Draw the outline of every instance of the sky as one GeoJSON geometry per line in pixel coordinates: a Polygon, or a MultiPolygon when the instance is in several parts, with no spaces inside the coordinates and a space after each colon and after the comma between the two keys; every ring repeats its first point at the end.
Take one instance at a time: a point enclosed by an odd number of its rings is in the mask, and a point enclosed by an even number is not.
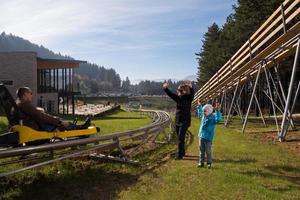
{"type": "Polygon", "coordinates": [[[127,76],[132,81],[144,79],[154,80],[161,79],[182,79],[191,75],[196,75],[198,66],[195,53],[200,51],[202,43],[203,35],[214,21],[220,26],[224,24],[228,15],[233,12],[232,7],[237,0],[84,0],[62,0],[58,1],[48,0],[0,0],[0,30],[13,34],[50,49],[55,52],[70,56],[79,60],[85,60],[109,68],[114,68],[124,80],[127,76]]]}

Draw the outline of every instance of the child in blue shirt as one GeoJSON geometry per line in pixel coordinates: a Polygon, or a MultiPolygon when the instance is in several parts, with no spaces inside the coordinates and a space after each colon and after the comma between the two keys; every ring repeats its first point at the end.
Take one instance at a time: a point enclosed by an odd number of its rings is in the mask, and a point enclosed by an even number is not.
{"type": "Polygon", "coordinates": [[[208,168],[211,168],[212,160],[211,148],[213,140],[214,134],[215,124],[220,122],[221,120],[222,122],[222,115],[220,111],[220,104],[218,103],[216,104],[215,109],[215,113],[213,113],[214,107],[210,104],[206,104],[203,108],[200,102],[198,102],[198,108],[197,106],[198,114],[199,118],[201,119],[201,123],[199,131],[199,138],[200,156],[200,160],[198,166],[199,167],[204,167],[205,155],[206,153],[207,157],[207,164],[208,168]]]}

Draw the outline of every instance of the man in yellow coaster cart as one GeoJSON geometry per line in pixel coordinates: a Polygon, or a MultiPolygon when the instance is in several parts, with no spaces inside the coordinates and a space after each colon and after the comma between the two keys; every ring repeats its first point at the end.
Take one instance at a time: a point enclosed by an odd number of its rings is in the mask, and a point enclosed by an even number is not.
{"type": "Polygon", "coordinates": [[[9,133],[4,134],[0,135],[0,144],[11,144],[15,145],[18,144],[31,143],[35,141],[45,141],[53,139],[63,139],[71,137],[83,137],[95,134],[100,130],[99,128],[91,125],[91,121],[88,117],[82,125],[77,125],[61,119],[60,118],[46,113],[41,109],[37,108],[32,105],[32,92],[30,88],[26,87],[22,87],[17,90],[17,98],[16,103],[13,99],[6,87],[2,84],[0,84],[0,103],[4,109],[11,127],[9,133]]]}

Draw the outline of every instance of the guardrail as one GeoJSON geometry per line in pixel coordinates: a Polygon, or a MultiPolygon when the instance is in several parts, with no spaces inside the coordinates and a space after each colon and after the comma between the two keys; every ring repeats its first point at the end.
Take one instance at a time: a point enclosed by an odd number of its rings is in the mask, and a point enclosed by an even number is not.
{"type": "Polygon", "coordinates": [[[166,128],[170,126],[171,120],[170,116],[166,111],[142,110],[142,112],[151,114],[153,118],[153,122],[149,125],[138,129],[127,131],[109,134],[88,138],[80,139],[76,139],[68,141],[56,142],[49,144],[34,146],[12,148],[0,150],[0,165],[7,165],[35,160],[47,160],[32,165],[9,171],[1,172],[0,177],[11,175],[30,169],[42,166],[59,161],[64,159],[76,157],[88,154],[92,152],[98,152],[91,156],[99,158],[99,153],[105,151],[110,151],[117,149],[120,151],[122,158],[117,158],[117,160],[125,162],[136,163],[129,159],[130,154],[136,151],[147,142],[150,141],[154,142],[157,136],[166,128]],[[126,152],[122,146],[122,143],[129,140],[140,141],[142,142],[129,151],[131,152],[126,152]],[[70,151],[62,155],[59,154],[55,155],[55,151],[57,151],[68,148],[72,148],[80,146],[80,150],[70,151]],[[38,154],[31,158],[20,159],[19,156],[25,156],[31,154],[38,154]],[[8,160],[5,158],[12,158],[8,160]]]}
{"type": "Polygon", "coordinates": [[[277,129],[279,140],[283,141],[291,123],[292,128],[295,128],[292,119],[292,114],[296,103],[300,88],[300,81],[298,84],[296,91],[293,92],[296,70],[299,57],[300,25],[300,0],[285,0],[275,11],[234,55],[218,70],[200,90],[196,92],[193,106],[195,107],[198,101],[214,100],[222,103],[225,102],[225,110],[227,111],[226,101],[227,101],[226,93],[233,92],[232,97],[227,115],[227,119],[224,126],[228,126],[234,108],[240,117],[243,123],[242,133],[244,133],[247,123],[249,113],[253,100],[257,104],[263,123],[266,125],[263,114],[261,110],[260,105],[255,93],[261,73],[265,73],[265,79],[268,88],[264,91],[266,98],[270,100],[277,129]],[[277,64],[295,53],[295,58],[291,76],[291,80],[289,86],[288,93],[286,96],[280,81],[277,64]],[[250,102],[248,106],[247,112],[244,117],[240,109],[241,99],[240,97],[246,83],[252,84],[252,89],[250,102]],[[281,112],[283,116],[281,126],[278,125],[276,114],[277,110],[281,112]],[[275,96],[273,91],[276,90],[276,97],[280,98],[281,104],[278,106],[275,101],[275,96]],[[275,70],[277,82],[275,82],[270,71],[271,68],[275,70]],[[291,106],[292,94],[294,94],[294,100],[291,106]],[[254,80],[254,85],[250,82],[254,80]],[[279,88],[277,92],[277,84],[279,88]],[[273,84],[273,89],[271,87],[273,84]]]}

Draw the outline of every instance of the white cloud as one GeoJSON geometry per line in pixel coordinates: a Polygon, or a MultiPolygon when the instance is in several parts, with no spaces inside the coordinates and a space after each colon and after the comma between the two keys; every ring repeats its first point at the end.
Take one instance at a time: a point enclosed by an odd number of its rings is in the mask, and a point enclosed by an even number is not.
{"type": "Polygon", "coordinates": [[[180,0],[158,1],[142,1],[138,0],[118,1],[104,0],[100,1],[94,0],[81,1],[77,0],[62,0],[58,1],[44,0],[13,0],[1,2],[0,11],[1,15],[0,22],[2,29],[8,32],[21,36],[30,40],[41,44],[50,43],[56,40],[70,36],[76,36],[92,34],[107,34],[120,35],[133,38],[146,38],[147,36],[164,34],[165,31],[163,27],[171,23],[169,18],[164,18],[163,15],[174,12],[178,12],[178,18],[184,15],[188,16],[190,12],[199,10],[199,14],[206,12],[211,9],[218,10],[215,6],[208,8],[207,1],[198,1],[194,0],[184,1],[180,0]],[[151,22],[157,26],[153,30],[153,27],[147,27],[151,22]],[[196,6],[201,4],[205,5],[205,8],[196,6]]]}
{"type": "MultiPolygon", "coordinates": [[[[83,59],[96,61],[98,59],[94,57],[89,57],[90,54],[106,54],[123,52],[128,53],[134,52],[140,57],[154,57],[150,51],[169,48],[171,50],[189,46],[194,46],[199,43],[201,34],[207,30],[207,24],[216,19],[217,14],[222,11],[235,0],[151,0],[62,0],[58,1],[48,0],[0,0],[0,28],[5,32],[14,34],[29,40],[34,43],[41,44],[55,51],[58,51],[73,56],[83,55],[83,59]],[[199,35],[197,41],[194,35],[199,35]],[[190,23],[194,25],[186,25],[190,23]]],[[[109,63],[108,59],[104,62],[109,63]]],[[[101,59],[105,59],[103,55],[101,59]]]]}

